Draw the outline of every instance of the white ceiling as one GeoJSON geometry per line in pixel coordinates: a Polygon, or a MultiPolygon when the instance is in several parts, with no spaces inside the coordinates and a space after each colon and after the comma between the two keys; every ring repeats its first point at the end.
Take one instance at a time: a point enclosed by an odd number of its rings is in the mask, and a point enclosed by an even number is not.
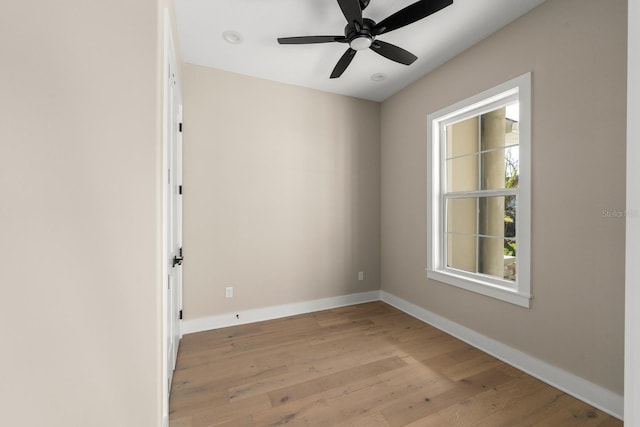
{"type": "MultiPolygon", "coordinates": [[[[418,60],[408,66],[393,62],[369,50],[359,51],[343,75],[336,79],[329,79],[330,72],[349,45],[342,43],[332,43],[297,45],[279,45],[276,38],[309,35],[343,35],[346,21],[336,0],[175,0],[179,49],[185,62],[329,92],[377,101],[382,101],[540,4],[545,0],[455,0],[452,5],[420,21],[379,36],[380,40],[394,44],[407,50],[418,56],[418,60]],[[222,33],[228,30],[237,31],[243,36],[243,43],[232,45],[222,38],[222,33]],[[382,82],[373,82],[370,77],[376,73],[384,73],[388,78],[382,82]]],[[[417,0],[372,0],[362,15],[378,22],[417,0]]]]}

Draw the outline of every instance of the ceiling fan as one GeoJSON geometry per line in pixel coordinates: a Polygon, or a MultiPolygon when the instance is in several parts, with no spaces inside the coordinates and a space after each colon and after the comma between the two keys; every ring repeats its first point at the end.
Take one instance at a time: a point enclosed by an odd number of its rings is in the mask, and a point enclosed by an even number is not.
{"type": "Polygon", "coordinates": [[[339,60],[332,72],[330,78],[337,78],[341,76],[353,59],[357,51],[369,48],[380,55],[401,64],[410,65],[417,59],[415,55],[395,45],[375,39],[380,35],[405,26],[422,19],[452,4],[454,0],[421,0],[408,6],[393,14],[378,23],[362,16],[362,12],[368,5],[371,0],[337,0],[343,14],[347,20],[347,24],[344,30],[344,36],[306,36],[278,38],[279,44],[308,44],[333,42],[348,43],[349,47],[339,60]]]}

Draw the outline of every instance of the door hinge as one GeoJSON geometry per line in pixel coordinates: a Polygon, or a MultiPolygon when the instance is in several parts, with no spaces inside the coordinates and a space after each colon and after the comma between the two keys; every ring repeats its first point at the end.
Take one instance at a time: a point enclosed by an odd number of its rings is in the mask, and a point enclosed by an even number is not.
{"type": "Polygon", "coordinates": [[[183,312],[181,309],[179,312],[179,319],[182,320],[183,318],[183,312]]]}
{"type": "Polygon", "coordinates": [[[179,123],[179,132],[182,132],[183,130],[183,124],[181,123],[179,123]]]}
{"type": "Polygon", "coordinates": [[[178,187],[178,194],[181,195],[183,194],[183,187],[184,186],[180,185],[178,187]]]}

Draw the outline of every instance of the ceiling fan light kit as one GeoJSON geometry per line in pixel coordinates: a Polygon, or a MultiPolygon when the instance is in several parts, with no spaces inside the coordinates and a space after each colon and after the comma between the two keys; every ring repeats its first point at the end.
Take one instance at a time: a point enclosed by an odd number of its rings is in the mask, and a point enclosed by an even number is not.
{"type": "Polygon", "coordinates": [[[361,50],[369,49],[390,60],[406,65],[410,65],[417,59],[415,55],[395,45],[376,39],[376,37],[420,20],[452,4],[454,0],[420,0],[389,16],[378,23],[362,16],[362,11],[369,5],[369,0],[337,0],[339,6],[347,21],[343,36],[303,36],[278,38],[279,44],[306,44],[336,42],[341,43],[348,43],[349,47],[339,60],[332,72],[330,78],[337,78],[341,76],[353,59],[356,53],[361,50]]]}
{"type": "Polygon", "coordinates": [[[361,50],[367,49],[372,45],[373,41],[373,37],[367,36],[359,36],[351,40],[349,44],[351,49],[358,51],[361,50]]]}

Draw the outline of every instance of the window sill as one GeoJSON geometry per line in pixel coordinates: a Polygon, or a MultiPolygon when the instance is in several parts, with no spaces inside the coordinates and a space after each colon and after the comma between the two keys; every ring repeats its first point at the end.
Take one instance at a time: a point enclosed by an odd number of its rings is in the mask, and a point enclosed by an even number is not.
{"type": "Polygon", "coordinates": [[[439,270],[433,270],[427,269],[427,277],[434,280],[483,295],[511,303],[522,307],[529,308],[530,304],[531,296],[523,294],[517,290],[470,278],[452,273],[439,270]]]}

